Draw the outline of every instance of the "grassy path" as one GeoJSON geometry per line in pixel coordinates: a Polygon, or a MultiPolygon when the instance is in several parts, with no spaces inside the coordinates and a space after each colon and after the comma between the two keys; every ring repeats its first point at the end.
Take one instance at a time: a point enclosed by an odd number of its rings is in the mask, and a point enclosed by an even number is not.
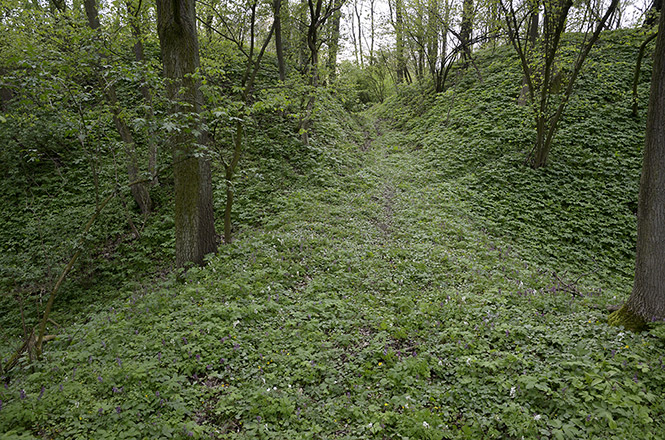
{"type": "Polygon", "coordinates": [[[653,352],[663,352],[662,340],[650,335],[629,335],[603,325],[604,311],[593,308],[593,292],[571,292],[556,283],[548,271],[528,265],[511,247],[486,235],[467,214],[454,182],[440,180],[419,151],[411,151],[388,131],[362,151],[360,165],[326,171],[325,183],[294,190],[278,197],[272,205],[273,215],[262,230],[245,230],[232,245],[224,246],[205,268],[189,272],[186,283],[138,293],[85,324],[68,329],[68,335],[50,345],[47,360],[1,393],[0,428],[16,427],[63,438],[308,438],[385,439],[520,438],[610,438],[607,434],[621,428],[618,438],[657,438],[662,432],[664,411],[660,387],[665,381],[661,364],[653,352]]]}

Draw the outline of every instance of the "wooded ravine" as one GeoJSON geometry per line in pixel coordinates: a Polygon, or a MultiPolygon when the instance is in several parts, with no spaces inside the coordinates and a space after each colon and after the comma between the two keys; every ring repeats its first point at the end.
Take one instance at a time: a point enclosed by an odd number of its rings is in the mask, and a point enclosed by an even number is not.
{"type": "Polygon", "coordinates": [[[659,1],[643,6],[643,17],[627,25],[627,7],[614,1],[579,3],[556,0],[513,2],[362,0],[239,2],[164,0],[114,3],[0,0],[0,292],[0,439],[661,439],[665,430],[665,291],[658,280],[663,276],[665,168],[665,39],[659,1]]]}

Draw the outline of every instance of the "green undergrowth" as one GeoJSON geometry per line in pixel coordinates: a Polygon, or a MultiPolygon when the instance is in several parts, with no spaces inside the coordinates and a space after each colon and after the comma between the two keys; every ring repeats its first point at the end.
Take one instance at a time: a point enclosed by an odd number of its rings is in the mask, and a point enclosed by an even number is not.
{"type": "MultiPolygon", "coordinates": [[[[435,97],[410,88],[376,113],[399,129],[394,141],[424,149],[433,172],[440,179],[455,183],[469,201],[472,214],[493,235],[507,237],[528,254],[529,260],[551,265],[561,272],[577,272],[596,285],[623,289],[622,296],[630,290],[625,281],[633,277],[637,198],[651,61],[645,57],[638,89],[640,108],[639,118],[631,118],[632,77],[639,47],[646,35],[640,30],[622,30],[604,33],[589,55],[557,131],[548,166],[536,171],[524,165],[535,143],[535,128],[531,109],[516,105],[521,86],[521,69],[517,58],[510,47],[485,48],[478,53],[477,70],[453,71],[450,76],[451,88],[435,97]]],[[[579,38],[569,36],[559,66],[567,75],[579,38]]]]}
{"type": "MultiPolygon", "coordinates": [[[[582,179],[582,166],[569,157],[592,148],[583,143],[559,148],[547,171],[534,172],[522,166],[528,132],[512,99],[493,89],[500,75],[508,83],[505,51],[478,58],[485,86],[477,86],[472,75],[458,78],[459,86],[425,104],[415,95],[405,99],[430,110],[421,118],[395,122],[396,111],[347,117],[321,107],[321,125],[312,147],[300,147],[282,131],[256,140],[239,181],[236,239],[178,281],[170,274],[162,282],[124,289],[98,313],[61,328],[55,341],[47,343],[44,359],[6,374],[0,392],[0,430],[3,438],[76,438],[359,439],[550,439],[660,439],[665,425],[665,405],[661,397],[665,382],[665,330],[656,323],[649,332],[635,334],[607,325],[606,305],[617,303],[628,290],[626,243],[621,242],[629,226],[606,225],[609,206],[600,183],[615,175],[627,180],[632,170],[617,172],[608,164],[603,173],[582,179]],[[579,217],[559,215],[552,224],[535,221],[565,199],[577,207],[574,188],[598,188],[595,207],[581,204],[579,217]],[[549,191],[565,180],[555,170],[572,180],[565,197],[549,191]],[[605,249],[599,232],[604,228],[616,248],[605,249]],[[577,231],[586,242],[566,242],[562,236],[577,231]],[[480,107],[466,119],[462,119],[473,105],[480,107]],[[531,195],[536,186],[545,186],[539,196],[531,195]],[[456,106],[446,110],[454,93],[456,106]]],[[[624,155],[638,145],[613,146],[624,155]]],[[[401,114],[419,114],[407,106],[401,114]]],[[[609,156],[610,146],[597,146],[609,156]]]]}
{"type": "Polygon", "coordinates": [[[557,281],[550,269],[525,260],[511,244],[491,236],[469,214],[470,202],[463,199],[457,186],[432,176],[426,154],[395,144],[387,134],[366,153],[339,153],[349,159],[344,173],[324,173],[325,186],[294,188],[275,197],[276,211],[261,228],[247,228],[200,269],[190,270],[185,280],[132,292],[86,322],[70,326],[57,340],[48,344],[44,360],[13,374],[7,387],[0,390],[0,427],[10,439],[21,435],[67,438],[435,438],[660,438],[663,427],[664,344],[657,331],[636,335],[605,325],[607,294],[557,281]]]}

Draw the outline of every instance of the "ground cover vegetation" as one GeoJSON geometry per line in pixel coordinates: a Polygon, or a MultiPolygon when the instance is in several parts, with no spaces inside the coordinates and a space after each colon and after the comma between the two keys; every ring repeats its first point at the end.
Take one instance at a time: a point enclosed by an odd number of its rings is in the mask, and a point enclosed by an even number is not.
{"type": "MultiPolygon", "coordinates": [[[[661,439],[664,427],[665,327],[653,321],[640,333],[608,325],[608,314],[629,297],[635,269],[636,214],[654,46],[655,1],[639,28],[601,31],[569,91],[565,85],[588,41],[584,11],[599,18],[604,10],[574,6],[543,86],[537,60],[528,65],[533,87],[546,87],[548,106],[565,101],[545,166],[530,167],[539,134],[525,88],[525,65],[503,24],[507,10],[533,24],[534,7],[502,4],[392,2],[385,23],[394,42],[383,47],[373,23],[383,21],[373,2],[197,3],[200,69],[163,81],[165,28],[158,39],[154,4],[125,2],[100,5],[61,2],[25,4],[3,0],[0,65],[1,214],[0,221],[0,366],[0,438],[238,438],[413,438],[417,439],[520,438],[661,439]],[[217,252],[192,265],[178,257],[177,164],[190,159],[209,167],[216,230],[217,252]],[[344,19],[349,18],[354,61],[337,61],[344,19]],[[58,290],[50,320],[43,317],[47,300],[70,261],[72,269],[58,290]],[[33,350],[40,319],[49,333],[43,350],[33,350]],[[645,53],[639,78],[633,72],[640,52],[645,53]],[[97,210],[92,227],[81,232],[97,210]]],[[[606,17],[607,28],[619,28],[617,14],[606,17]]],[[[164,0],[161,11],[182,11],[164,0]]],[[[533,25],[518,32],[530,39],[533,25]]]]}

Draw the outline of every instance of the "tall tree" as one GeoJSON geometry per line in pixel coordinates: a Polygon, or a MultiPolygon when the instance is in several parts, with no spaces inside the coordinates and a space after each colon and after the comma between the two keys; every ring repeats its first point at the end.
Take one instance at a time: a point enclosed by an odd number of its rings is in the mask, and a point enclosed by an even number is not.
{"type": "Polygon", "coordinates": [[[278,65],[279,77],[281,81],[285,81],[286,77],[286,67],[284,53],[282,34],[282,22],[283,0],[273,0],[274,30],[275,48],[278,65]]]}
{"type": "Polygon", "coordinates": [[[397,84],[402,83],[408,76],[405,54],[404,27],[404,0],[395,0],[395,19],[394,23],[396,42],[397,75],[397,84]]]}
{"type": "Polygon", "coordinates": [[[354,12],[356,17],[357,23],[357,33],[358,50],[359,60],[361,68],[364,67],[364,63],[363,44],[362,46],[363,38],[362,20],[363,6],[364,6],[361,0],[356,0],[354,3],[354,12]],[[360,8],[358,7],[360,3],[360,8]]]}
{"type": "Polygon", "coordinates": [[[433,79],[435,79],[436,73],[436,69],[439,56],[439,36],[440,30],[439,5],[438,0],[427,0],[427,31],[426,38],[427,46],[426,55],[429,72],[433,79]]]}
{"type": "MultiPolygon", "coordinates": [[[[319,36],[321,29],[326,23],[343,5],[343,1],[337,0],[307,0],[307,4],[309,13],[309,20],[307,27],[306,41],[310,53],[308,67],[305,73],[307,74],[309,85],[314,89],[318,88],[320,84],[319,59],[319,53],[321,45],[321,40],[319,36]]],[[[305,114],[301,120],[300,127],[302,135],[302,140],[304,144],[309,145],[309,131],[311,124],[311,116],[313,112],[316,96],[315,90],[312,90],[306,104],[305,114]]]]}
{"type": "MultiPolygon", "coordinates": [[[[665,132],[665,32],[659,32],[655,49],[648,110],[642,172],[638,205],[636,264],[634,283],[631,295],[621,309],[609,316],[609,324],[622,325],[632,330],[641,330],[646,322],[665,319],[665,132]]],[[[659,29],[665,29],[665,14],[660,14],[659,29]]]]}
{"type": "Polygon", "coordinates": [[[199,67],[199,50],[196,23],[195,0],[157,0],[157,22],[164,72],[167,79],[167,91],[172,103],[171,114],[179,114],[179,119],[190,121],[190,125],[174,132],[170,139],[173,153],[175,189],[175,205],[176,265],[181,267],[190,262],[202,265],[205,254],[216,252],[217,244],[214,223],[212,196],[212,183],[210,161],[205,153],[198,150],[196,145],[205,143],[204,135],[198,134],[200,126],[198,115],[201,108],[202,96],[196,74],[199,67]]]}
{"type": "Polygon", "coordinates": [[[462,48],[462,55],[463,65],[466,66],[471,58],[471,53],[472,45],[471,40],[473,27],[474,11],[473,0],[464,0],[463,3],[462,18],[460,28],[460,44],[462,48]]]}

